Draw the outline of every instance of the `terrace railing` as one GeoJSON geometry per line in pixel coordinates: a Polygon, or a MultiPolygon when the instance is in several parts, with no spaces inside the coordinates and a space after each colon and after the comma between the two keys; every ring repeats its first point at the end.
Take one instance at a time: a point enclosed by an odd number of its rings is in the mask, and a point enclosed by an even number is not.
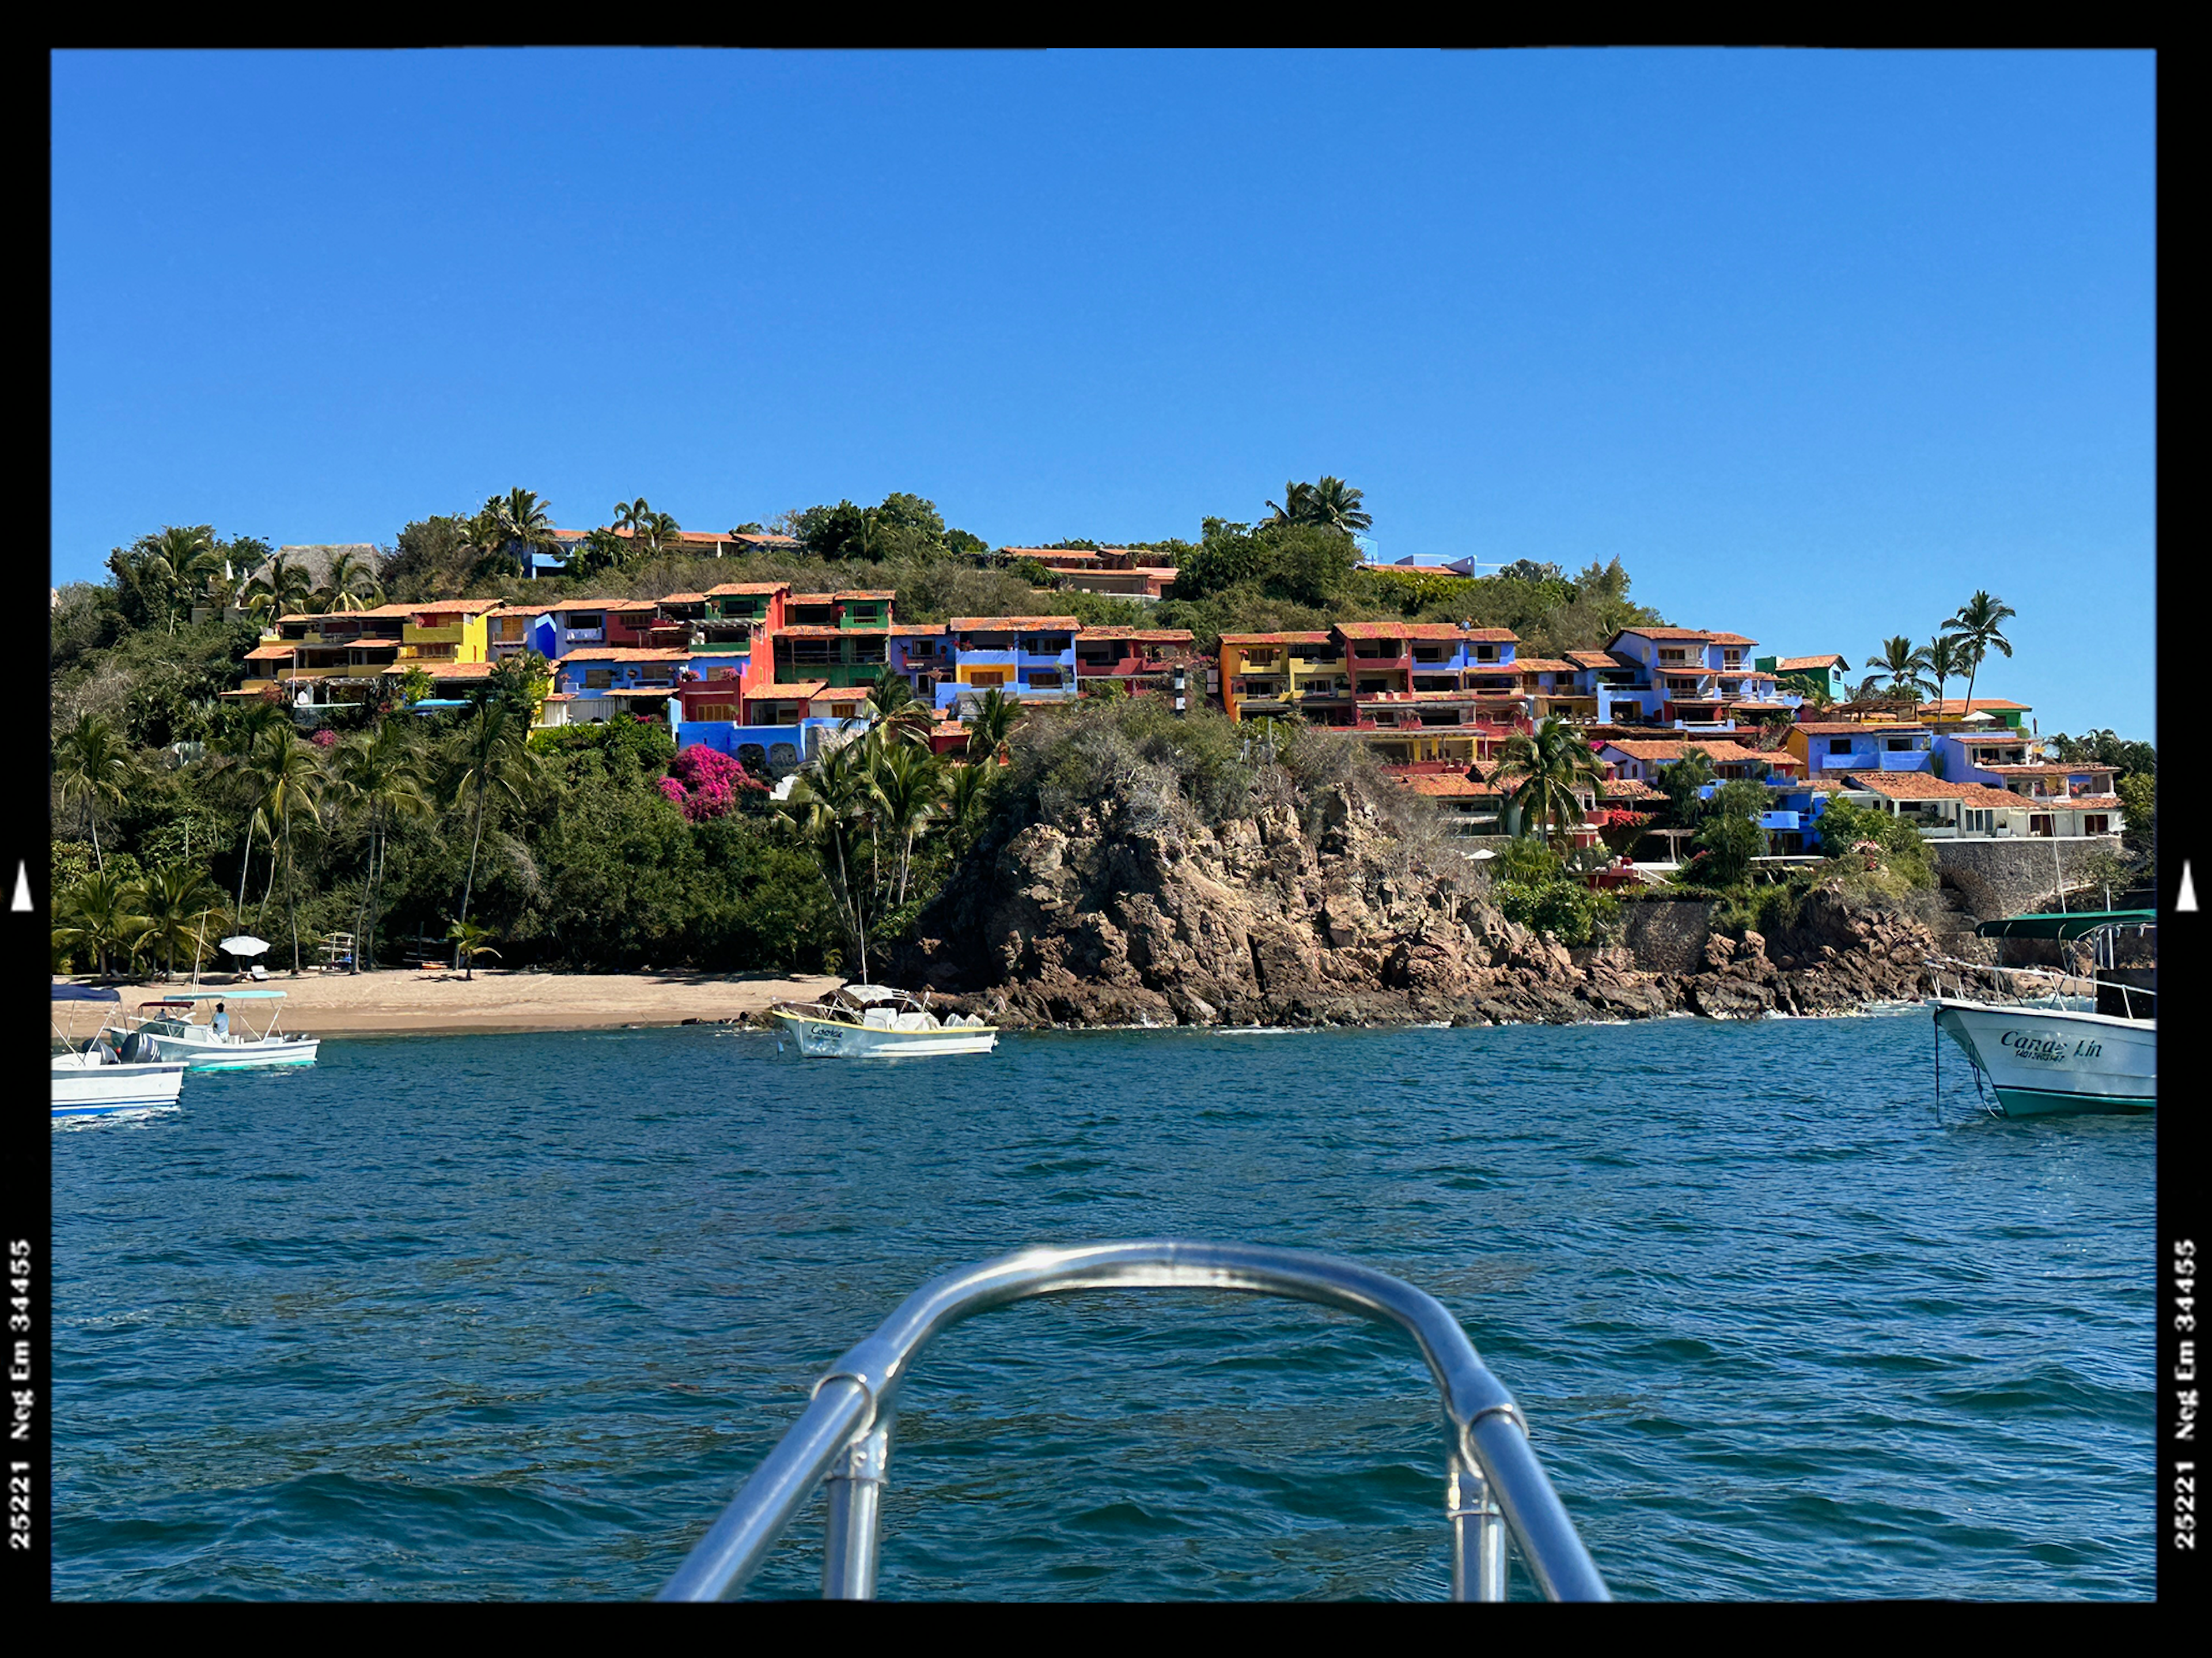
{"type": "Polygon", "coordinates": [[[917,1290],[874,1333],[842,1357],[816,1384],[811,1402],[660,1592],[659,1600],[726,1599],[743,1589],[818,1483],[827,1483],[829,1496],[823,1598],[872,1600],[877,1582],[880,1508],[897,1392],[928,1343],[948,1327],[974,1315],[1034,1297],[1082,1290],[1188,1288],[1265,1295],[1313,1303],[1395,1327],[1414,1339],[1439,1387],[1447,1420],[1445,1514],[1452,1532],[1452,1599],[1502,1600],[1506,1592],[1506,1537],[1510,1533],[1538,1588],[1550,1600],[1608,1600],[1607,1588],[1529,1445],[1526,1421],[1509,1392],[1483,1364],[1458,1321],[1435,1298],[1390,1275],[1334,1256],[1248,1245],[1158,1240],[1025,1250],[947,1273],[917,1290]]]}

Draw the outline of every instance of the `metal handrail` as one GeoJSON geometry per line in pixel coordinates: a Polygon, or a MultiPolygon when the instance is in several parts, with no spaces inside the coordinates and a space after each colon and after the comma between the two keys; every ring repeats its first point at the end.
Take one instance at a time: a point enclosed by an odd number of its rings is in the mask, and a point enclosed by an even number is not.
{"type": "Polygon", "coordinates": [[[1248,1245],[1154,1240],[1021,1251],[947,1273],[917,1290],[874,1333],[846,1352],[817,1383],[808,1408],[746,1483],[656,1598],[678,1600],[726,1599],[743,1588],[818,1482],[828,1482],[830,1498],[823,1597],[871,1600],[875,1588],[880,1497],[897,1393],[923,1347],[944,1329],[973,1315],[1036,1296],[1080,1290],[1188,1288],[1269,1295],[1328,1306],[1399,1327],[1415,1339],[1440,1389],[1449,1426],[1446,1511],[1453,1529],[1453,1600],[1501,1600],[1505,1594],[1504,1535],[1509,1530],[1540,1590],[1550,1600],[1609,1600],[1604,1582],[1528,1443],[1526,1421],[1510,1394],[1482,1363],[1458,1321],[1433,1297],[1395,1277],[1331,1255],[1248,1245]]]}

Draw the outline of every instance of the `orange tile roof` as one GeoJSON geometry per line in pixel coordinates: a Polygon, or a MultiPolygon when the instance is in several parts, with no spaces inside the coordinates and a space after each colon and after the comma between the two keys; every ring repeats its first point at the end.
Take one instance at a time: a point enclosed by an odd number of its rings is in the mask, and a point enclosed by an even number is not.
{"type": "Polygon", "coordinates": [[[1601,787],[1601,797],[1607,801],[1663,798],[1664,792],[1638,780],[1630,779],[1614,779],[1605,781],[1601,787]]]}
{"type": "Polygon", "coordinates": [[[289,659],[295,654],[298,646],[292,644],[265,644],[258,646],[246,653],[244,659],[248,661],[289,659]]]}
{"type": "Polygon", "coordinates": [[[1925,728],[1922,722],[1897,720],[1842,721],[1816,721],[1799,720],[1793,724],[1791,730],[1818,735],[1841,735],[1863,732],[1885,735],[1906,734],[1924,732],[1925,728]]]}
{"type": "Polygon", "coordinates": [[[1580,665],[1570,660],[1560,659],[1517,657],[1514,662],[1507,665],[1509,671],[1566,672],[1581,671],[1580,665]]]}
{"type": "Polygon", "coordinates": [[[1352,622],[1335,623],[1331,631],[1346,639],[1376,640],[1399,639],[1459,641],[1467,636],[1455,624],[1383,622],[1352,622]]]}
{"type": "Polygon", "coordinates": [[[659,602],[662,604],[694,604],[705,602],[708,595],[703,592],[678,592],[664,595],[659,602]]]}
{"type": "Polygon", "coordinates": [[[1419,774],[1401,777],[1399,781],[1413,793],[1433,798],[1498,798],[1500,791],[1495,786],[1463,774],[1446,773],[1419,774]]]}
{"type": "Polygon", "coordinates": [[[1614,639],[1633,635],[1653,641],[1707,641],[1714,636],[1702,630],[1656,627],[1632,627],[1617,630],[1614,639]]]}
{"type": "Polygon", "coordinates": [[[1861,789],[1899,799],[1966,799],[1981,794],[2002,793],[1978,784],[1949,782],[1921,772],[1854,772],[1846,774],[1853,784],[1861,789]]]}
{"type": "Polygon", "coordinates": [[[1071,616],[1023,616],[996,617],[952,617],[945,624],[948,630],[960,632],[1078,632],[1081,626],[1079,619],[1071,616]]]}
{"type": "Polygon", "coordinates": [[[887,635],[895,630],[884,624],[843,627],[826,624],[786,625],[773,631],[776,638],[834,638],[837,637],[887,635]]]}
{"type": "Polygon", "coordinates": [[[1329,633],[1323,631],[1289,631],[1284,632],[1222,634],[1218,642],[1223,645],[1285,644],[1324,644],[1333,642],[1329,633]]]}
{"type": "Polygon", "coordinates": [[[404,671],[419,670],[434,679],[489,678],[493,670],[493,664],[461,662],[440,659],[429,659],[394,665],[404,671]]]}
{"type": "MultiPolygon", "coordinates": [[[[890,624],[887,631],[894,637],[935,637],[944,635],[947,630],[945,623],[926,624],[905,623],[890,624]]],[[[866,629],[854,631],[867,631],[866,629]]]]}
{"type": "Polygon", "coordinates": [[[836,601],[892,600],[896,597],[896,590],[839,590],[830,596],[836,601]]]}
{"type": "Polygon", "coordinates": [[[692,653],[686,649],[588,646],[572,650],[558,660],[562,664],[579,661],[648,662],[687,662],[692,653]]]}
{"type": "Polygon", "coordinates": [[[739,596],[772,593],[788,591],[788,582],[722,583],[708,590],[704,597],[739,596]]]}
{"type": "Polygon", "coordinates": [[[1190,629],[1153,629],[1129,627],[1085,627],[1079,635],[1079,641],[1091,640],[1123,641],[1133,642],[1167,643],[1192,642],[1194,636],[1190,629]]]}
{"type": "Polygon", "coordinates": [[[1850,665],[1850,659],[1839,653],[1828,655],[1780,658],[1778,662],[1779,671],[1792,671],[1828,667],[1841,662],[1847,669],[1850,665]]]}
{"type": "Polygon", "coordinates": [[[1952,714],[1988,710],[2013,710],[2027,713],[2033,706],[2004,699],[1974,698],[1969,707],[1964,699],[1947,699],[1919,704],[1919,712],[1925,716],[1948,717],[1952,714]]]}
{"type": "Polygon", "coordinates": [[[391,614],[396,611],[416,614],[451,613],[472,614],[495,610],[502,607],[502,602],[495,599],[453,599],[421,602],[410,604],[381,606],[373,612],[360,612],[356,614],[391,614]]]}
{"type": "MultiPolygon", "coordinates": [[[[750,701],[809,701],[830,689],[827,682],[792,682],[781,683],[750,695],[747,699],[750,701]]],[[[853,694],[857,697],[865,697],[865,689],[855,689],[853,694]]]]}
{"type": "Polygon", "coordinates": [[[1620,661],[1617,658],[1604,651],[1569,651],[1568,658],[1580,665],[1587,667],[1622,669],[1629,665],[1620,661]]]}
{"type": "MultiPolygon", "coordinates": [[[[1632,758],[1649,762],[1673,762],[1680,759],[1686,750],[1693,747],[1703,750],[1716,765],[1750,760],[1775,761],[1774,754],[1746,749],[1732,740],[1687,738],[1675,741],[1607,739],[1602,746],[1620,751],[1632,758]]],[[[1796,764],[1794,756],[1782,756],[1781,760],[1796,764]]]]}
{"type": "Polygon", "coordinates": [[[1706,635],[1710,642],[1726,645],[1748,646],[1759,642],[1743,635],[1729,632],[1716,632],[1706,635]]]}

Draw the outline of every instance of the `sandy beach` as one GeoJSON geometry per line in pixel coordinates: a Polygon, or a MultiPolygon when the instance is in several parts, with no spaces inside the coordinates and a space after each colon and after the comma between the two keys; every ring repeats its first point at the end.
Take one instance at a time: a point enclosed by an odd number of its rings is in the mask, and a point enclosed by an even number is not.
{"type": "MultiPolygon", "coordinates": [[[[844,981],[834,976],[731,975],[645,973],[592,975],[478,969],[472,981],[453,971],[385,970],[364,975],[271,975],[265,985],[235,987],[284,990],[283,1028],[322,1036],[410,1034],[460,1034],[602,1029],[729,1019],[781,999],[811,999],[844,981]]],[[[119,987],[125,1010],[176,990],[155,981],[119,987]]],[[[224,979],[203,977],[202,989],[228,988],[224,979]]],[[[258,1011],[248,1017],[258,1029],[258,1011]]]]}

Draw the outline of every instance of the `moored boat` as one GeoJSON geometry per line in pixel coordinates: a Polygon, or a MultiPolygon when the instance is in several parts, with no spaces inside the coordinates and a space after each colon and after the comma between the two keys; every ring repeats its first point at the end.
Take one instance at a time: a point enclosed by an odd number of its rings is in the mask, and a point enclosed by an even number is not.
{"type": "MultiPolygon", "coordinates": [[[[181,1062],[124,1062],[111,1041],[115,1035],[104,1017],[99,1029],[91,1037],[79,1041],[55,1023],[51,1056],[51,1116],[57,1120],[178,1108],[185,1068],[181,1062]]],[[[55,984],[52,999],[54,1004],[119,1004],[119,994],[112,989],[55,984]]]]}
{"type": "Polygon", "coordinates": [[[2091,942],[2098,955],[2096,1006],[2002,1004],[1965,996],[1929,998],[1936,1028],[1956,1042],[1994,1094],[1999,1113],[2014,1117],[2065,1113],[2135,1114],[2154,1111],[2156,1093],[2155,989],[2131,981],[2137,976],[2117,967],[2116,939],[2125,931],[2154,931],[2154,914],[2147,911],[2101,912],[2027,915],[1984,923],[1977,930],[1984,937],[2091,942]]]}
{"type": "Polygon", "coordinates": [[[779,1002],[768,1010],[779,1026],[793,1036],[805,1057],[902,1058],[991,1052],[999,1033],[976,1015],[939,1017],[928,1010],[927,999],[886,987],[848,984],[812,1003],[779,1002]]]}
{"type": "Polygon", "coordinates": [[[287,1035],[278,1031],[278,1004],[286,995],[283,991],[264,989],[190,990],[143,1004],[123,1044],[125,1058],[180,1061],[194,1071],[259,1069],[309,1065],[318,1058],[319,1039],[307,1035],[287,1035]],[[267,1004],[269,1017],[260,1032],[218,1029],[213,1021],[199,1023],[192,1016],[201,1004],[212,1004],[222,1012],[232,1003],[267,1004]]]}

